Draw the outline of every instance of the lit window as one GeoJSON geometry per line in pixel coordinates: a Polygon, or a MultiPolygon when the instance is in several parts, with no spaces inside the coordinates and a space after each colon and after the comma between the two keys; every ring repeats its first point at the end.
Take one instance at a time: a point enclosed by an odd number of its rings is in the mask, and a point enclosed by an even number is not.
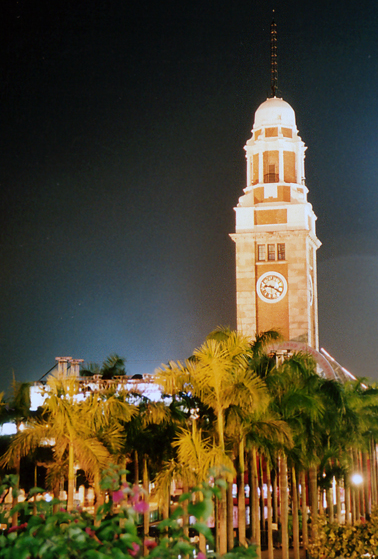
{"type": "Polygon", "coordinates": [[[258,261],[265,261],[266,258],[265,253],[265,245],[258,245],[258,261]]]}
{"type": "Polygon", "coordinates": [[[285,260],[285,244],[277,244],[277,252],[278,260],[285,260]]]}
{"type": "Polygon", "coordinates": [[[268,260],[271,261],[275,260],[275,245],[273,244],[268,244],[268,260]]]}

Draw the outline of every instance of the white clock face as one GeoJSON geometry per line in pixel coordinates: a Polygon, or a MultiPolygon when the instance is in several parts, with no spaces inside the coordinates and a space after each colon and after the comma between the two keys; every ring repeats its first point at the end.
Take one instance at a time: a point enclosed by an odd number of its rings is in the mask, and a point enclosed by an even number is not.
{"type": "Polygon", "coordinates": [[[271,303],[275,303],[283,299],[287,292],[287,284],[286,280],[284,276],[278,272],[272,272],[267,272],[260,276],[257,282],[257,286],[256,287],[258,296],[265,302],[271,303]]]}

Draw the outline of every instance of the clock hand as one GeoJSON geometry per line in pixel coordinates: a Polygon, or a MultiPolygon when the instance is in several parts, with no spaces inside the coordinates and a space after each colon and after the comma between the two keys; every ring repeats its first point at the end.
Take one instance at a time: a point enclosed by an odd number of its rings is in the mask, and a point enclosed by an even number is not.
{"type": "Polygon", "coordinates": [[[280,293],[281,293],[281,290],[278,288],[272,285],[267,285],[267,287],[271,288],[280,293]]]}

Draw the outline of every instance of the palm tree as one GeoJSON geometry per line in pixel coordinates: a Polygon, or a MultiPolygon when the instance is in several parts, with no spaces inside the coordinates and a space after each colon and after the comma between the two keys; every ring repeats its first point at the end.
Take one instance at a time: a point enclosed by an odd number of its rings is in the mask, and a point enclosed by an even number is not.
{"type": "Polygon", "coordinates": [[[109,380],[114,378],[118,376],[122,376],[126,375],[126,371],[125,366],[126,359],[121,357],[116,354],[112,354],[105,360],[101,366],[96,363],[89,363],[83,367],[80,372],[81,376],[86,376],[90,377],[96,375],[101,376],[103,380],[109,380]]]}
{"type": "MultiPolygon", "coordinates": [[[[289,543],[288,536],[288,487],[287,482],[288,458],[290,467],[295,476],[294,466],[298,445],[304,445],[303,436],[305,422],[318,425],[324,413],[324,403],[317,389],[318,377],[316,373],[315,364],[310,356],[301,354],[294,354],[279,365],[269,371],[265,378],[272,398],[272,408],[289,426],[293,435],[294,445],[291,449],[283,446],[279,450],[280,502],[282,538],[282,559],[287,559],[289,543]]],[[[298,532],[294,542],[298,554],[298,532]]],[[[292,490],[296,490],[294,482],[292,490]]]]}
{"type": "Polygon", "coordinates": [[[75,377],[51,376],[47,383],[42,417],[30,419],[26,428],[15,436],[8,450],[2,458],[0,464],[13,465],[19,456],[25,456],[40,445],[48,443],[53,444],[55,461],[59,464],[67,463],[68,492],[67,509],[71,510],[73,506],[74,484],[74,465],[77,460],[85,472],[97,475],[110,461],[110,453],[106,445],[100,439],[101,435],[104,439],[112,442],[113,449],[117,450],[121,447],[122,437],[121,428],[117,420],[120,415],[123,419],[131,418],[135,411],[131,406],[119,401],[115,398],[100,398],[98,394],[93,394],[80,401],[79,384],[75,377]]]}
{"type": "MultiPolygon", "coordinates": [[[[369,516],[371,509],[370,496],[368,490],[368,455],[372,446],[371,442],[377,440],[378,436],[376,419],[378,411],[378,391],[376,387],[368,386],[364,378],[357,381],[347,383],[343,386],[344,408],[344,412],[339,422],[340,426],[338,436],[331,431],[330,436],[333,445],[338,447],[338,454],[345,463],[345,455],[349,456],[353,455],[352,449],[361,455],[361,467],[364,471],[364,482],[362,500],[365,505],[364,515],[369,516]]],[[[348,494],[350,488],[348,478],[346,474],[344,482],[348,489],[348,494]]],[[[374,483],[374,474],[372,469],[370,470],[371,478],[374,483]]],[[[374,460],[370,460],[370,464],[375,464],[374,460]]],[[[374,489],[371,494],[373,498],[374,489]]],[[[370,458],[374,458],[371,454],[370,458]]]]}
{"type": "MultiPolygon", "coordinates": [[[[166,393],[189,392],[200,400],[202,404],[211,409],[215,417],[215,434],[218,447],[224,458],[224,463],[232,468],[232,463],[226,451],[226,412],[233,406],[237,406],[243,409],[256,410],[266,407],[268,403],[268,397],[264,383],[248,370],[247,352],[250,346],[250,340],[246,337],[226,329],[222,329],[211,333],[201,347],[195,350],[192,357],[183,364],[179,363],[170,363],[169,367],[162,368],[158,373],[157,382],[163,386],[166,393]]],[[[224,490],[218,508],[218,531],[217,546],[219,553],[224,554],[227,550],[227,531],[226,494],[224,490]]]]}
{"type": "MultiPolygon", "coordinates": [[[[30,394],[30,383],[17,381],[13,375],[12,384],[12,391],[10,399],[7,402],[4,410],[4,406],[2,406],[2,411],[5,411],[5,415],[8,421],[13,421],[15,424],[17,433],[19,433],[21,425],[29,419],[33,415],[30,409],[31,405],[30,394]]],[[[16,455],[13,465],[15,472],[18,477],[18,481],[17,484],[19,485],[20,470],[21,462],[21,455],[16,455]]],[[[13,527],[17,525],[18,514],[14,512],[12,523],[13,527]]],[[[13,508],[17,503],[19,498],[15,496],[13,498],[13,508]]]]}

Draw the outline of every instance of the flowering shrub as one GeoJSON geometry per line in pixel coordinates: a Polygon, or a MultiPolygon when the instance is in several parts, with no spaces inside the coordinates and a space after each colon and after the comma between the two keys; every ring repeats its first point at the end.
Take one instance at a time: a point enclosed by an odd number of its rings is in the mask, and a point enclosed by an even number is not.
{"type": "Polygon", "coordinates": [[[313,559],[326,559],[336,558],[355,559],[363,557],[368,557],[373,558],[378,556],[378,510],[374,510],[369,521],[363,522],[355,526],[347,525],[339,525],[335,523],[328,523],[325,517],[321,516],[317,524],[317,535],[315,541],[309,546],[308,551],[313,559]]]}
{"type": "MultiPolygon", "coordinates": [[[[78,509],[68,513],[63,507],[56,513],[51,513],[51,505],[59,503],[54,500],[49,504],[43,500],[35,502],[31,501],[34,494],[43,491],[35,487],[24,503],[20,503],[10,511],[4,509],[0,511],[0,522],[5,528],[0,536],[0,559],[127,559],[140,557],[145,547],[151,559],[175,559],[179,557],[197,555],[197,559],[206,559],[205,555],[197,550],[185,534],[181,520],[187,515],[194,516],[196,522],[190,526],[212,543],[212,534],[206,523],[213,509],[213,497],[219,495],[219,489],[223,484],[223,479],[215,479],[214,484],[203,483],[181,497],[179,505],[169,519],[160,523],[161,536],[158,542],[151,539],[144,540],[137,534],[137,516],[147,509],[143,491],[140,487],[121,482],[121,475],[126,472],[113,466],[103,473],[102,488],[109,493],[109,502],[99,508],[95,519],[89,514],[78,509]],[[18,512],[22,521],[18,526],[11,527],[12,514],[18,512]]],[[[255,547],[245,548],[237,548],[227,555],[227,559],[255,558],[255,547]]],[[[11,488],[15,491],[16,484],[14,479],[7,479],[0,489],[11,488]]]]}

